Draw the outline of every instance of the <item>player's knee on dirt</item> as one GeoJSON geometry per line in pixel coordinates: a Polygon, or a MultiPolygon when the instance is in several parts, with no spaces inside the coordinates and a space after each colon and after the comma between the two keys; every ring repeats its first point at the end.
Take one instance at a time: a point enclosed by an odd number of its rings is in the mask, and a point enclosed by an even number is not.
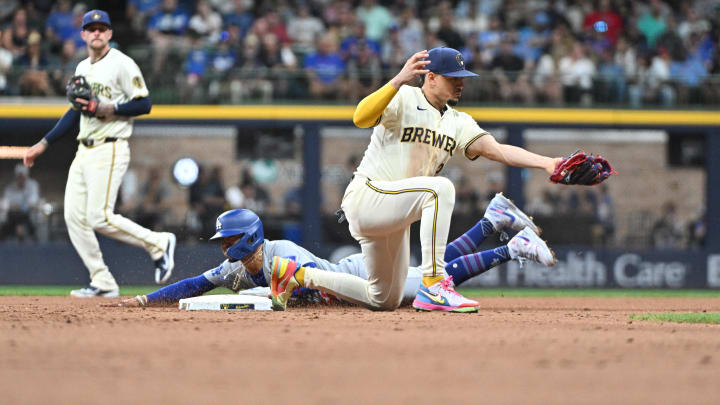
{"type": "Polygon", "coordinates": [[[385,293],[384,295],[376,294],[372,294],[372,286],[368,292],[368,297],[370,304],[370,309],[377,311],[393,311],[399,307],[402,301],[402,292],[399,294],[385,293]]]}

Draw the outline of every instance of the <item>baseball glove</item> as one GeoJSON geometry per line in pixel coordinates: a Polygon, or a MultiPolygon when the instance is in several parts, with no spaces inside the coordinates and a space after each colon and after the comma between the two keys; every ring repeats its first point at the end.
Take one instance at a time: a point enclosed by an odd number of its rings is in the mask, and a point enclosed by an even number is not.
{"type": "Polygon", "coordinates": [[[97,99],[85,77],[80,75],[75,75],[69,81],[66,90],[67,98],[76,110],[79,110],[82,114],[90,116],[95,116],[100,101],[97,99]],[[87,102],[84,103],[78,100],[84,100],[87,102]]]}
{"type": "Polygon", "coordinates": [[[556,167],[554,172],[550,177],[550,181],[557,184],[574,185],[595,185],[601,183],[611,175],[616,173],[608,161],[600,156],[594,156],[581,151],[577,151],[568,157],[563,159],[556,167]]]}

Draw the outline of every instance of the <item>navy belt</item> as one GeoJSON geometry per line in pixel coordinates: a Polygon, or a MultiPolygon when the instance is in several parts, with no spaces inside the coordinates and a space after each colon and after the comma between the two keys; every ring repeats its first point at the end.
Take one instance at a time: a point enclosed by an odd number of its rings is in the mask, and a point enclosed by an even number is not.
{"type": "Polygon", "coordinates": [[[118,138],[112,137],[107,137],[101,140],[87,139],[80,139],[79,142],[83,145],[87,147],[91,147],[99,145],[105,143],[110,142],[114,142],[118,140],[118,138]]]}

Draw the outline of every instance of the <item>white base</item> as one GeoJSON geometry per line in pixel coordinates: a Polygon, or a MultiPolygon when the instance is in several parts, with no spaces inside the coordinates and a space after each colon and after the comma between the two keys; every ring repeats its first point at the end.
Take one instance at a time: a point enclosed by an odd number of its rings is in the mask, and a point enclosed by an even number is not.
{"type": "Polygon", "coordinates": [[[265,296],[250,295],[242,294],[236,295],[215,295],[201,296],[179,300],[179,309],[184,310],[256,310],[267,311],[271,310],[271,300],[265,296]]]}

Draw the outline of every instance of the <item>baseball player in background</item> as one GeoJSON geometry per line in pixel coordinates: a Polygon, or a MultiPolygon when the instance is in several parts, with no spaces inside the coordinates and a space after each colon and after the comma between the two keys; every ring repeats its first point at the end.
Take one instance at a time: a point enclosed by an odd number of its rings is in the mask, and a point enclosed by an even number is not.
{"type": "MultiPolygon", "coordinates": [[[[446,263],[449,259],[446,243],[455,197],[454,185],[447,178],[436,176],[452,156],[459,152],[471,161],[480,156],[509,165],[542,169],[551,175],[561,159],[542,156],[514,146],[500,144],[469,115],[453,109],[461,95],[464,78],[478,75],[466,70],[461,53],[452,48],[436,48],[414,54],[391,81],[358,103],[353,119],[357,127],[365,128],[374,127],[369,145],[351,183],[347,187],[341,206],[347,218],[351,234],[360,243],[368,279],[349,274],[320,271],[293,261],[282,259],[272,273],[271,289],[274,309],[283,311],[292,291],[299,287],[318,289],[347,301],[363,305],[376,310],[393,310],[400,305],[408,270],[410,225],[420,219],[420,239],[422,250],[422,281],[412,306],[417,309],[429,311],[476,312],[478,303],[463,297],[455,291],[446,271],[446,263]],[[422,88],[406,86],[418,76],[425,76],[422,88]]],[[[530,243],[543,242],[530,229],[525,236],[530,243]]]]}
{"type": "Polygon", "coordinates": [[[119,294],[118,284],[103,260],[95,231],[127,243],[144,248],[155,262],[155,281],[160,284],[166,282],[172,273],[176,240],[174,234],[153,232],[113,212],[119,187],[130,160],[128,140],[132,133],[133,117],[149,113],[151,108],[149,93],[140,70],[133,60],[118,50],[110,48],[109,43],[113,32],[109,16],[105,11],[93,10],[83,15],[81,36],[87,45],[89,57],[79,63],[68,87],[68,93],[72,106],[45,137],[26,152],[24,163],[29,167],[54,141],[70,132],[79,120],[78,149],[69,171],[64,200],[64,216],[71,241],[89,272],[91,281],[87,287],[71,291],[71,295],[77,297],[113,297],[119,294]],[[71,94],[71,88],[82,92],[83,86],[87,89],[85,98],[71,94]]]}
{"type": "MultiPolygon", "coordinates": [[[[228,258],[217,267],[198,276],[182,280],[151,293],[122,301],[120,306],[151,306],[172,304],[182,299],[201,295],[218,287],[225,287],[234,291],[270,286],[272,269],[284,260],[296,261],[306,268],[314,268],[323,271],[347,274],[364,279],[369,277],[361,254],[351,255],[335,263],[319,258],[300,246],[288,240],[272,241],[264,239],[262,220],[253,212],[246,209],[235,209],[221,214],[216,221],[217,232],[211,239],[220,240],[223,254],[228,258]]],[[[473,227],[450,244],[446,250],[448,279],[459,285],[465,281],[509,260],[530,260],[550,266],[554,264],[553,253],[542,240],[534,236],[538,229],[532,221],[509,200],[501,194],[497,194],[490,203],[483,218],[473,227]],[[504,246],[477,253],[478,246],[491,234],[508,230],[520,231],[504,246]]],[[[410,304],[420,288],[423,274],[419,267],[409,267],[402,291],[402,304],[410,304]]],[[[300,289],[296,295],[297,300],[302,303],[331,302],[333,298],[316,290],[300,289]]]]}

